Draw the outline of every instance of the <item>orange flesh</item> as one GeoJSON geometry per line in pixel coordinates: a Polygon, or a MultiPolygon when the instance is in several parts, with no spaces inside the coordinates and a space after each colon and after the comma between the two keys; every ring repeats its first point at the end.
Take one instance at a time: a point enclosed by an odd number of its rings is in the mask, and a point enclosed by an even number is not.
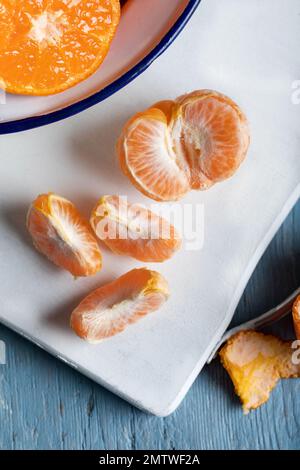
{"type": "Polygon", "coordinates": [[[181,97],[174,101],[164,101],[157,103],[151,108],[134,116],[128,122],[125,126],[117,144],[117,149],[121,168],[125,174],[137,188],[147,196],[160,201],[177,200],[193,189],[207,189],[216,183],[232,176],[245,158],[249,144],[249,131],[246,118],[238,106],[229,98],[217,92],[208,90],[200,90],[181,97]]]}
{"type": "Polygon", "coordinates": [[[71,326],[77,335],[91,343],[97,343],[104,339],[115,335],[121,332],[129,325],[136,322],[149,313],[159,308],[167,299],[169,295],[169,290],[166,280],[158,273],[144,268],[132,270],[114,281],[95,290],[86,297],[73,312],[71,316],[71,326]]]}
{"type": "Polygon", "coordinates": [[[46,95],[60,92],[85,79],[97,69],[105,58],[119,22],[120,14],[120,7],[119,0],[0,0],[0,86],[8,92],[17,94],[46,95]]]}
{"type": "Polygon", "coordinates": [[[130,256],[144,262],[162,262],[170,258],[181,246],[181,239],[175,228],[164,219],[160,217],[141,205],[128,203],[126,198],[122,198],[118,196],[104,196],[99,201],[92,213],[90,221],[93,228],[97,236],[114,252],[118,254],[130,256]]]}
{"type": "Polygon", "coordinates": [[[27,218],[27,226],[33,240],[35,247],[56,265],[68,271],[75,276],[86,276],[94,274],[100,270],[102,266],[102,257],[96,240],[88,223],[80,214],[74,205],[70,201],[50,193],[48,194],[40,195],[32,204],[29,210],[27,218]]]}

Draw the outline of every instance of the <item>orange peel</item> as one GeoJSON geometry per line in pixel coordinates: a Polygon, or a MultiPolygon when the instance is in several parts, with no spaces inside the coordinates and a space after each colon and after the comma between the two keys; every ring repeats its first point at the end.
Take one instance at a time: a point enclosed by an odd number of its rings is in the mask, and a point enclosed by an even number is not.
{"type": "Polygon", "coordinates": [[[295,301],[292,310],[292,314],[293,318],[294,328],[297,339],[299,339],[300,341],[300,294],[295,301]]]}
{"type": "Polygon", "coordinates": [[[236,392],[242,403],[245,414],[251,410],[259,407],[269,399],[272,390],[281,378],[294,378],[300,376],[300,365],[293,362],[293,356],[294,350],[290,341],[284,341],[274,336],[265,334],[251,330],[240,332],[233,336],[219,352],[222,364],[230,376],[236,392]]]}

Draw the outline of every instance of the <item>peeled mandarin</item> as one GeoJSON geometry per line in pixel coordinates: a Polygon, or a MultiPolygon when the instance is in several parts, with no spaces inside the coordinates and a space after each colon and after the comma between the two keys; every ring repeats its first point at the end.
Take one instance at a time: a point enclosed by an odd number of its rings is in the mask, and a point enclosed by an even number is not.
{"type": "Polygon", "coordinates": [[[223,94],[209,90],[199,90],[183,96],[174,101],[163,101],[155,104],[148,109],[133,116],[125,125],[117,144],[117,151],[121,168],[124,173],[130,180],[134,186],[147,196],[155,200],[162,201],[178,200],[192,190],[204,190],[209,188],[213,185],[230,177],[236,172],[246,155],[249,144],[249,130],[246,117],[237,104],[223,94]]]}

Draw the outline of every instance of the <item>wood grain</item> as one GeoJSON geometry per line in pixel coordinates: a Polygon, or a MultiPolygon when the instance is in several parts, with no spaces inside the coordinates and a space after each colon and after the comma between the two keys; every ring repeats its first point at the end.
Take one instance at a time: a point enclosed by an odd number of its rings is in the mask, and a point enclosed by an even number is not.
{"type": "MultiPolygon", "coordinates": [[[[231,382],[217,360],[202,371],[183,403],[174,414],[164,419],[157,418],[144,414],[55,359],[4,327],[0,325],[0,338],[6,342],[7,352],[7,365],[0,365],[0,449],[300,449],[300,380],[282,381],[272,394],[270,401],[258,410],[245,417],[233,392],[231,382]]],[[[235,324],[261,313],[281,300],[300,284],[300,201],[296,206],[270,245],[249,283],[233,320],[235,324]]],[[[293,336],[290,317],[269,329],[286,338],[293,336]]]]}

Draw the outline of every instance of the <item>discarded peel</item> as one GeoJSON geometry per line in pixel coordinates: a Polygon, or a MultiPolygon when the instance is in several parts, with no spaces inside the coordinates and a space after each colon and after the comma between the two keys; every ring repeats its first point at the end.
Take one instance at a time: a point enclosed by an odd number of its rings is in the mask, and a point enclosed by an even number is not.
{"type": "Polygon", "coordinates": [[[57,93],[67,89],[82,81],[95,72],[105,58],[119,22],[120,14],[120,4],[119,0],[1,0],[0,5],[0,87],[10,93],[36,95],[47,95],[57,93]]]}
{"type": "Polygon", "coordinates": [[[192,189],[201,190],[207,189],[217,182],[227,179],[234,174],[246,156],[249,144],[249,131],[246,117],[236,103],[229,98],[215,91],[207,90],[199,90],[181,97],[174,101],[163,101],[155,104],[150,108],[133,116],[126,124],[118,141],[117,150],[122,171],[139,190],[150,198],[161,201],[177,200],[181,198],[192,189]]]}
{"type": "Polygon", "coordinates": [[[102,266],[102,256],[96,240],[89,224],[80,214],[76,207],[68,200],[52,193],[39,195],[36,200],[32,203],[27,216],[27,226],[36,248],[58,266],[67,270],[75,276],[86,276],[94,274],[100,270],[102,266]]]}
{"type": "Polygon", "coordinates": [[[73,312],[71,316],[71,326],[77,335],[91,343],[97,343],[102,340],[121,332],[129,325],[136,322],[149,313],[157,309],[166,301],[169,296],[168,284],[161,274],[144,268],[132,270],[114,281],[95,290],[86,297],[73,312]]]}
{"type": "Polygon", "coordinates": [[[291,347],[291,342],[282,340],[271,335],[267,335],[254,331],[243,331],[232,336],[220,352],[221,362],[229,374],[233,382],[237,394],[242,401],[244,412],[247,413],[252,409],[257,408],[268,400],[271,392],[280,378],[291,378],[300,376],[300,365],[292,364],[292,355],[294,351],[291,347]]]}
{"type": "Polygon", "coordinates": [[[298,296],[294,303],[292,311],[294,327],[297,339],[299,339],[300,341],[300,296],[298,296]]]}
{"type": "Polygon", "coordinates": [[[128,203],[126,198],[119,196],[103,196],[99,201],[93,211],[90,220],[92,226],[96,234],[113,252],[117,254],[130,256],[138,260],[145,262],[162,262],[170,258],[181,247],[181,239],[174,226],[170,224],[163,218],[157,215],[142,205],[128,203]]]}

